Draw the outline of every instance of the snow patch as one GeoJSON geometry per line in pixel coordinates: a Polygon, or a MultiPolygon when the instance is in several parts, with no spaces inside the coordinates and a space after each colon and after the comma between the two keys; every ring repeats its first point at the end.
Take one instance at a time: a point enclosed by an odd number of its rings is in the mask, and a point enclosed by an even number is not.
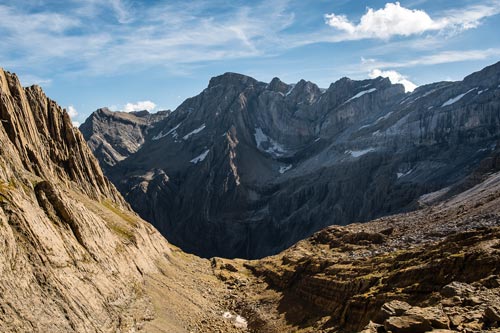
{"type": "Polygon", "coordinates": [[[209,149],[205,151],[201,154],[190,161],[191,163],[196,164],[203,161],[207,156],[210,150],[209,149]]]}
{"type": "Polygon", "coordinates": [[[406,172],[399,172],[397,173],[397,177],[398,179],[406,176],[413,172],[413,170],[411,169],[406,172]]]}
{"type": "Polygon", "coordinates": [[[166,136],[167,136],[167,134],[163,134],[163,132],[160,132],[160,133],[152,138],[152,140],[154,140],[155,141],[160,139],[166,136]]]}
{"type": "Polygon", "coordinates": [[[186,140],[193,135],[198,133],[202,131],[202,130],[206,128],[206,126],[204,123],[203,125],[189,133],[184,136],[183,139],[186,140]]]}
{"type": "Polygon", "coordinates": [[[476,88],[478,87],[471,89],[468,91],[464,93],[450,99],[445,102],[441,107],[445,107],[453,104],[457,102],[461,99],[466,95],[471,92],[479,88],[476,88]]]}
{"type": "Polygon", "coordinates": [[[488,91],[488,88],[486,88],[486,89],[478,91],[477,94],[479,95],[483,93],[484,92],[488,91]]]}
{"type": "Polygon", "coordinates": [[[354,151],[350,150],[346,150],[345,153],[346,154],[350,154],[352,157],[357,158],[368,153],[375,151],[375,148],[366,148],[368,149],[354,151]]]}
{"type": "Polygon", "coordinates": [[[281,166],[279,170],[280,175],[281,174],[285,174],[284,173],[292,168],[292,164],[285,166],[281,166]]]}
{"type": "Polygon", "coordinates": [[[168,131],[167,133],[163,134],[163,131],[162,131],[157,135],[152,138],[152,140],[156,140],[155,141],[160,139],[171,134],[174,139],[176,139],[178,135],[177,136],[176,130],[178,129],[182,122],[181,122],[173,128],[168,131]]]}
{"type": "Polygon", "coordinates": [[[358,130],[359,130],[373,126],[373,124],[366,124],[368,125],[364,125],[358,128],[358,130]]]}
{"type": "Polygon", "coordinates": [[[292,84],[290,89],[288,91],[285,96],[289,96],[291,94],[295,87],[295,84],[292,84]]]}
{"type": "Polygon", "coordinates": [[[365,90],[358,93],[343,103],[344,104],[346,104],[353,100],[354,100],[361,97],[366,94],[371,93],[377,90],[376,88],[370,88],[372,89],[365,90]]]}
{"type": "Polygon", "coordinates": [[[266,152],[271,154],[275,154],[276,156],[280,156],[286,153],[286,149],[282,145],[275,141],[271,138],[264,134],[261,128],[255,128],[255,133],[254,135],[257,147],[260,149],[264,150],[266,152]],[[262,143],[266,143],[268,147],[266,148],[263,147],[262,143]]]}
{"type": "Polygon", "coordinates": [[[267,142],[269,139],[263,132],[261,128],[257,128],[255,129],[255,133],[254,135],[257,147],[260,147],[262,142],[267,142]]]}

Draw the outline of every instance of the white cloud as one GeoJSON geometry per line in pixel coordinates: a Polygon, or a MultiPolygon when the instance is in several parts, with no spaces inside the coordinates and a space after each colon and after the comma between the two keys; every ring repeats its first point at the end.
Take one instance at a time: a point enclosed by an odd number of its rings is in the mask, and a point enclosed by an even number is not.
{"type": "Polygon", "coordinates": [[[146,110],[151,111],[155,109],[156,108],[156,104],[154,102],[150,101],[140,101],[136,103],[127,103],[124,107],[124,111],[126,112],[139,111],[146,110]]]}
{"type": "Polygon", "coordinates": [[[78,113],[74,106],[73,105],[70,105],[69,107],[68,105],[67,112],[71,119],[75,118],[78,114],[78,113]]]}
{"type": "Polygon", "coordinates": [[[357,39],[366,38],[381,38],[386,39],[394,35],[400,35],[407,36],[424,32],[430,30],[437,30],[443,27],[440,24],[431,19],[429,15],[425,12],[420,10],[411,10],[400,6],[399,2],[394,3],[387,3],[383,9],[375,10],[368,8],[366,13],[360,18],[360,23],[356,25],[351,22],[344,15],[329,14],[325,15],[326,23],[333,27],[346,32],[353,37],[357,39]]]}
{"type": "Polygon", "coordinates": [[[427,65],[434,65],[467,61],[482,60],[500,57],[500,48],[490,48],[486,49],[458,50],[445,51],[427,55],[421,56],[411,59],[396,61],[386,62],[371,58],[361,58],[361,64],[365,70],[413,67],[427,65]]]}
{"type": "Polygon", "coordinates": [[[389,78],[392,83],[395,84],[401,84],[405,87],[405,91],[407,92],[411,92],[417,88],[417,85],[410,81],[409,81],[407,77],[394,70],[389,70],[385,71],[378,69],[373,69],[369,74],[370,79],[371,78],[375,78],[380,76],[389,78]]]}
{"type": "Polygon", "coordinates": [[[329,14],[324,15],[326,24],[339,30],[345,33],[344,39],[359,39],[372,38],[387,39],[393,36],[407,36],[420,34],[430,31],[450,31],[465,30],[475,28],[480,24],[483,18],[498,14],[500,10],[497,3],[492,2],[492,5],[477,5],[462,9],[447,12],[445,16],[439,18],[433,19],[424,10],[409,9],[401,6],[399,2],[393,3],[386,3],[385,7],[381,9],[375,10],[371,8],[367,8],[367,12],[362,16],[358,24],[353,23],[345,15],[329,14]]]}
{"type": "Polygon", "coordinates": [[[79,127],[80,126],[80,122],[76,121],[72,121],[72,125],[75,127],[79,127]]]}
{"type": "Polygon", "coordinates": [[[202,0],[168,3],[143,4],[124,0],[94,0],[84,1],[70,0],[66,4],[71,10],[62,5],[60,10],[49,11],[41,5],[35,8],[20,5],[15,1],[9,1],[7,5],[0,4],[0,30],[2,34],[0,41],[0,60],[4,64],[11,61],[10,69],[17,71],[25,70],[29,63],[29,68],[44,69],[52,68],[51,75],[55,75],[54,71],[79,75],[103,75],[111,73],[138,71],[155,66],[161,66],[174,73],[191,74],[194,66],[211,61],[235,59],[265,55],[290,46],[283,39],[282,32],[294,22],[294,15],[288,11],[288,0],[271,0],[240,6],[226,5],[227,11],[214,13],[214,2],[202,0]],[[115,19],[104,19],[111,12],[115,19]],[[85,24],[91,20],[93,24],[85,24]]]}
{"type": "MultiPolygon", "coordinates": [[[[64,5],[49,8],[43,1],[27,1],[5,0],[0,3],[0,64],[20,74],[28,73],[43,77],[56,78],[60,75],[87,76],[99,76],[111,74],[139,72],[149,68],[164,68],[171,74],[181,76],[195,74],[198,68],[215,61],[276,56],[289,49],[317,43],[335,43],[353,39],[416,35],[432,31],[437,32],[431,36],[443,37],[438,33],[476,27],[485,17],[497,14],[500,10],[500,0],[487,0],[486,4],[471,6],[452,11],[428,14],[424,11],[405,8],[398,3],[387,3],[382,9],[368,9],[358,23],[343,15],[328,14],[325,21],[337,29],[325,25],[314,31],[307,29],[289,29],[296,21],[293,11],[295,7],[291,0],[273,0],[239,3],[224,3],[225,11],[214,11],[223,1],[198,0],[179,2],[135,2],[128,0],[67,0],[64,5]]],[[[437,42],[427,48],[444,46],[441,37],[437,42]]],[[[422,38],[413,38],[413,43],[431,37],[428,33],[422,38]]],[[[378,43],[386,50],[389,43],[378,43]]]]}

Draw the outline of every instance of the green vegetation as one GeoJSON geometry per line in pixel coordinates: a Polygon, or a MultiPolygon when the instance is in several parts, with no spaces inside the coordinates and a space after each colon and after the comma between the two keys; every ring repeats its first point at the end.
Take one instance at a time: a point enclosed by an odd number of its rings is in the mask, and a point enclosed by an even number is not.
{"type": "Polygon", "coordinates": [[[120,225],[116,223],[110,223],[108,226],[114,233],[130,242],[135,243],[136,240],[133,231],[126,227],[120,225]]]}
{"type": "Polygon", "coordinates": [[[109,200],[104,200],[102,203],[103,206],[120,218],[111,220],[107,219],[109,229],[115,233],[115,234],[131,243],[135,243],[136,241],[135,235],[133,229],[138,226],[137,219],[132,215],[126,213],[109,200]],[[126,222],[124,223],[120,221],[126,222]]]}
{"type": "Polygon", "coordinates": [[[109,200],[105,200],[101,203],[111,211],[130,224],[135,228],[138,224],[136,217],[132,215],[128,214],[124,212],[112,202],[109,200]]]}

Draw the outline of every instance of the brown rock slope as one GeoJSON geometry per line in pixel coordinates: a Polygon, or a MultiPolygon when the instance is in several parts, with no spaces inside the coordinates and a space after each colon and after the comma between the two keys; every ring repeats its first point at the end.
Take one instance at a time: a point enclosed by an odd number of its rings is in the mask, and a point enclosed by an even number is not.
{"type": "Polygon", "coordinates": [[[182,253],[169,245],[155,229],[132,212],[119,194],[103,175],[80,132],[72,126],[68,115],[53,101],[47,98],[39,87],[22,88],[16,76],[0,69],[0,328],[0,332],[134,332],[142,329],[148,332],[233,332],[233,324],[222,319],[223,309],[217,300],[225,291],[213,275],[208,262],[182,253]]]}
{"type": "Polygon", "coordinates": [[[411,213],[382,218],[369,223],[324,229],[280,254],[257,261],[233,261],[213,259],[215,273],[233,289],[233,295],[229,299],[237,310],[249,319],[249,326],[255,332],[377,332],[424,332],[433,330],[437,332],[500,332],[500,173],[493,173],[478,185],[440,204],[411,213]]]}

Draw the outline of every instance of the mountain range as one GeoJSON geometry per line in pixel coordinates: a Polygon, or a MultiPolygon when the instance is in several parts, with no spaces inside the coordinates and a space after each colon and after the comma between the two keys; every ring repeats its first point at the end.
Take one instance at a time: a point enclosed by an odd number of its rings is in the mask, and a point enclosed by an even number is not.
{"type": "Polygon", "coordinates": [[[211,79],[207,87],[198,95],[188,99],[172,112],[130,114],[100,109],[93,113],[80,128],[106,174],[138,214],[152,224],[174,244],[189,252],[205,257],[258,258],[277,253],[324,227],[367,221],[381,216],[413,210],[447,198],[476,184],[473,171],[496,150],[500,132],[500,62],[455,82],[439,82],[419,87],[411,93],[406,93],[403,86],[381,77],[359,81],[343,78],[324,89],[304,80],[288,85],[276,77],[268,84],[240,74],[228,73],[211,79]]]}
{"type": "MultiPolygon", "coordinates": [[[[258,260],[212,258],[208,260],[188,254],[171,244],[150,224],[139,217],[105,176],[79,130],[72,125],[69,115],[37,86],[23,88],[16,75],[0,70],[0,332],[187,332],[330,333],[336,332],[391,333],[499,332],[500,323],[500,149],[491,149],[473,166],[474,155],[462,158],[474,169],[447,190],[421,197],[421,209],[345,226],[329,226],[275,255],[258,260]]],[[[176,112],[151,116],[146,113],[126,114],[100,110],[101,118],[110,117],[117,119],[106,133],[126,130],[131,135],[120,138],[96,137],[94,142],[114,142],[101,152],[112,170],[140,152],[149,143],[174,135],[178,141],[196,138],[210,127],[183,132],[182,125],[175,130],[156,127],[168,119],[175,119],[176,112]]],[[[266,152],[273,143],[270,137],[256,146],[243,146],[258,151],[270,163],[284,163],[280,152],[266,152]]],[[[370,151],[358,157],[353,145],[342,154],[353,163],[372,163],[377,153],[370,151]]],[[[492,133],[474,140],[489,142],[495,133],[476,129],[472,133],[492,133]]],[[[239,144],[233,141],[235,148],[228,157],[236,167],[239,144]]],[[[487,110],[500,100],[495,94],[484,107],[475,108],[487,110]]],[[[209,158],[211,151],[191,163],[193,168],[209,158]]],[[[300,166],[295,164],[287,170],[278,170],[276,175],[285,175],[300,166]]],[[[230,175],[240,175],[240,187],[245,179],[241,170],[230,175]]],[[[419,173],[412,171],[395,179],[403,179],[419,173]]],[[[138,186],[152,187],[155,182],[146,182],[138,186]]],[[[461,97],[471,100],[482,94],[461,97]]],[[[225,133],[225,140],[238,137],[225,133]]],[[[167,185],[169,175],[162,176],[167,185]]]]}

